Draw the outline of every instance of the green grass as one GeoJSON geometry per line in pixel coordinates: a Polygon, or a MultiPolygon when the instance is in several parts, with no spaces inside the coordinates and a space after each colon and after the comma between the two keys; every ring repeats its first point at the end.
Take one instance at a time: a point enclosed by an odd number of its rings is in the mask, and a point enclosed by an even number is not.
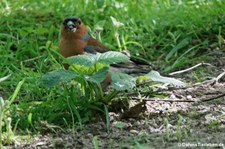
{"type": "Polygon", "coordinates": [[[225,2],[221,0],[157,0],[132,0],[115,1],[113,0],[96,0],[95,2],[80,0],[75,1],[69,0],[64,2],[56,0],[43,1],[39,2],[35,0],[25,0],[15,1],[5,0],[0,3],[0,22],[1,26],[0,31],[0,67],[1,69],[0,78],[11,74],[11,77],[5,81],[0,83],[0,94],[6,99],[10,98],[14,91],[19,81],[26,79],[21,89],[15,99],[15,104],[11,106],[11,110],[13,125],[21,118],[17,129],[26,129],[35,130],[40,121],[46,121],[53,123],[70,127],[72,120],[81,124],[92,119],[92,110],[98,108],[98,102],[95,106],[90,102],[81,101],[77,95],[79,87],[58,86],[53,88],[47,88],[43,85],[42,76],[47,72],[62,68],[62,59],[58,53],[58,47],[60,36],[60,26],[64,18],[68,16],[79,16],[88,27],[93,36],[100,37],[103,43],[115,51],[119,51],[118,43],[115,38],[115,32],[118,32],[122,49],[129,49],[133,55],[154,63],[158,60],[163,61],[158,71],[168,72],[176,69],[180,69],[200,61],[198,57],[205,53],[208,46],[214,44],[221,46],[225,31],[225,2]],[[101,23],[105,20],[104,29],[100,34],[95,34],[94,26],[101,23]],[[112,23],[111,16],[125,25],[116,30],[112,23]],[[68,105],[68,100],[73,103],[75,111],[71,111],[68,105]],[[29,113],[32,113],[32,125],[28,118],[29,113]]]}

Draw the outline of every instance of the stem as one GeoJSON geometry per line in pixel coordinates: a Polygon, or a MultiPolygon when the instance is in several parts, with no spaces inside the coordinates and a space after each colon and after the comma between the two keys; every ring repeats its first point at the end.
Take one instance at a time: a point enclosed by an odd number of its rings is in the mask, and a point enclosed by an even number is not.
{"type": "Polygon", "coordinates": [[[98,32],[98,39],[101,43],[102,41],[101,36],[101,32],[98,32]]]}
{"type": "Polygon", "coordinates": [[[114,36],[115,36],[117,43],[118,47],[121,53],[122,49],[121,44],[119,38],[118,30],[116,29],[114,36]]]}
{"type": "Polygon", "coordinates": [[[126,49],[127,51],[126,42],[124,36],[122,34],[122,43],[125,51],[126,49]]]}

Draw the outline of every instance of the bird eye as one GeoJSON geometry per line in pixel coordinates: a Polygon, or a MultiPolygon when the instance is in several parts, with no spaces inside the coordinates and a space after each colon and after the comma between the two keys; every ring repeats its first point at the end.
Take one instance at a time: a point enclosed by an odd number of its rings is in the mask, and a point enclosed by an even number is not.
{"type": "Polygon", "coordinates": [[[74,22],[74,24],[80,25],[81,23],[81,21],[80,20],[76,20],[72,22],[74,22]]]}

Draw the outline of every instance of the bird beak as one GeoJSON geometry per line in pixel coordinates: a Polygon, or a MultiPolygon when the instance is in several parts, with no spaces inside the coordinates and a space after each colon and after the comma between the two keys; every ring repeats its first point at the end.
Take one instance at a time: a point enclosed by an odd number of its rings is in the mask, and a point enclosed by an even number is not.
{"type": "Polygon", "coordinates": [[[72,21],[70,21],[66,24],[68,28],[68,29],[73,32],[76,32],[77,29],[75,25],[72,21]]]}

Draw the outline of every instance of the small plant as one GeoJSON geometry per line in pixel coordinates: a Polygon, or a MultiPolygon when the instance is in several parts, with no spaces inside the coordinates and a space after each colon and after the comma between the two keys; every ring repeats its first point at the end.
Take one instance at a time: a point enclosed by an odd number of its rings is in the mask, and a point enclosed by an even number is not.
{"type": "Polygon", "coordinates": [[[176,137],[180,142],[182,138],[182,130],[181,126],[183,121],[183,117],[180,115],[178,115],[178,119],[179,117],[176,127],[176,137]]]}
{"type": "MultiPolygon", "coordinates": [[[[19,92],[21,87],[23,84],[25,80],[24,78],[23,80],[19,82],[13,94],[9,99],[4,101],[2,97],[0,97],[0,148],[4,147],[3,146],[3,144],[11,144],[14,138],[14,133],[12,129],[11,122],[12,122],[10,110],[10,106],[14,101],[16,97],[19,92]],[[5,131],[4,133],[3,131],[3,127],[5,131]]],[[[13,130],[16,130],[17,122],[16,124],[13,130]]]]}
{"type": "Polygon", "coordinates": [[[171,133],[170,126],[169,122],[167,118],[164,118],[164,124],[166,132],[165,131],[166,135],[165,133],[165,139],[168,141],[172,140],[171,139],[171,133]]]}
{"type": "Polygon", "coordinates": [[[65,70],[63,69],[50,72],[44,75],[44,83],[47,87],[51,87],[56,85],[62,82],[75,80],[80,86],[82,94],[90,100],[100,100],[105,103],[109,103],[114,96],[115,96],[118,91],[129,90],[135,87],[136,79],[131,76],[127,75],[128,74],[120,73],[110,72],[109,65],[112,64],[129,61],[129,58],[125,55],[119,52],[110,51],[102,54],[99,53],[95,54],[90,54],[80,55],[69,57],[65,59],[65,63],[71,64],[70,70],[65,70]],[[111,74],[112,82],[111,86],[113,90],[107,95],[104,95],[101,86],[101,82],[105,79],[108,74],[111,74]]]}
{"type": "Polygon", "coordinates": [[[121,52],[122,50],[122,48],[121,43],[119,37],[119,32],[118,31],[120,27],[124,26],[124,24],[118,21],[113,17],[111,15],[110,19],[111,18],[114,28],[115,31],[114,36],[117,42],[118,47],[121,52]]]}
{"type": "Polygon", "coordinates": [[[74,124],[74,117],[75,115],[82,129],[82,122],[80,113],[82,110],[82,116],[86,117],[84,113],[90,113],[90,109],[96,111],[100,111],[105,113],[106,117],[107,131],[109,131],[109,122],[108,109],[105,105],[104,108],[106,110],[103,110],[103,104],[107,105],[117,94],[119,91],[130,90],[135,87],[136,82],[136,78],[123,73],[116,72],[111,72],[109,68],[110,64],[118,63],[126,61],[129,61],[129,58],[125,55],[119,52],[108,51],[110,52],[103,53],[79,55],[66,58],[64,62],[70,65],[69,70],[61,69],[46,73],[43,78],[44,85],[48,87],[52,87],[59,84],[63,84],[63,86],[66,90],[70,90],[76,88],[77,94],[67,95],[68,105],[72,116],[72,120],[74,124]],[[106,77],[110,73],[112,81],[110,89],[111,88],[107,94],[104,93],[102,88],[101,83],[106,77]],[[66,81],[71,83],[65,84],[66,81]]]}

